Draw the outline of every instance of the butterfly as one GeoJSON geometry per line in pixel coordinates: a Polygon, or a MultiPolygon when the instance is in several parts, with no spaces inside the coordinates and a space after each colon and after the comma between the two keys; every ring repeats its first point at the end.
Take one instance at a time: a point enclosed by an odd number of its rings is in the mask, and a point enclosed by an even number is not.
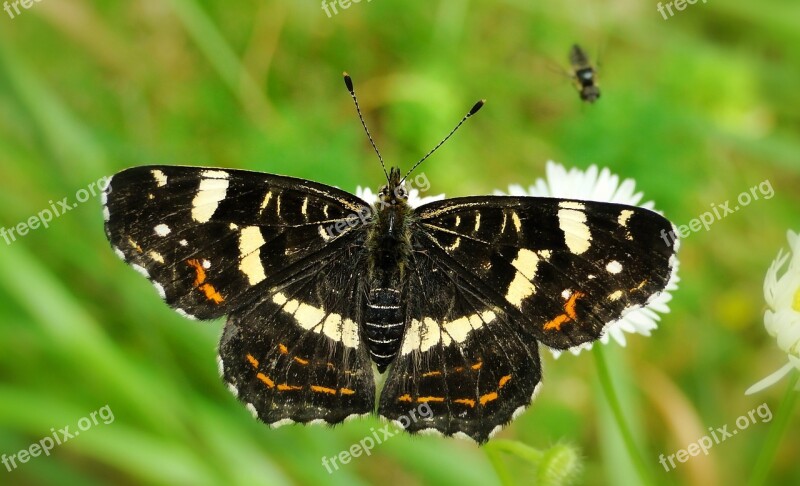
{"type": "MultiPolygon", "coordinates": [[[[412,208],[401,170],[392,167],[374,205],[332,186],[293,177],[231,169],[173,166],[142,166],[114,174],[103,195],[106,234],[117,255],[150,280],[165,303],[185,317],[206,320],[227,316],[219,346],[219,370],[229,389],[255,417],[274,427],[291,423],[335,423],[374,413],[403,425],[409,431],[469,438],[482,444],[530,405],[542,381],[539,344],[562,350],[598,339],[606,326],[634,308],[644,306],[667,286],[674,261],[676,242],[659,236],[672,230],[672,223],[656,212],[633,206],[566,199],[507,196],[475,196],[444,199],[412,208]],[[431,410],[414,421],[402,420],[422,404],[431,410]],[[376,376],[386,373],[385,384],[378,395],[376,376]]],[[[350,78],[344,78],[364,124],[350,78]]],[[[479,101],[456,128],[484,104],[479,101]]]]}

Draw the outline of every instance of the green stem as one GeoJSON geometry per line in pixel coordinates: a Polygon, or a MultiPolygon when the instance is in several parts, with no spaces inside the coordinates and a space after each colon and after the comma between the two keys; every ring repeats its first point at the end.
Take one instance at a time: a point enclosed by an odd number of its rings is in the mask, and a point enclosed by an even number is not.
{"type": "Polygon", "coordinates": [[[593,347],[592,352],[594,356],[598,372],[600,383],[609,406],[616,422],[617,427],[625,445],[631,462],[634,466],[638,474],[642,484],[651,485],[655,483],[645,462],[640,454],[629,425],[626,421],[619,399],[615,391],[604,354],[600,344],[596,343],[593,347]]]}
{"type": "Polygon", "coordinates": [[[788,387],[777,412],[775,414],[774,419],[765,442],[761,447],[761,452],[758,457],[751,477],[748,483],[751,486],[755,486],[764,484],[767,477],[783,435],[786,431],[797,396],[797,392],[795,388],[800,378],[800,374],[796,370],[792,370],[788,387]]]}

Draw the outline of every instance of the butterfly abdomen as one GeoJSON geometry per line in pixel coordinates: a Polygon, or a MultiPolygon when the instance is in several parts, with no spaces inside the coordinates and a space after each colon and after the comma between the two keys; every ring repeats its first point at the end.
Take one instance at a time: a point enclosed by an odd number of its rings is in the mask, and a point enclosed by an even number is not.
{"type": "Polygon", "coordinates": [[[383,372],[394,359],[399,349],[404,330],[404,311],[402,303],[402,295],[399,290],[385,287],[370,289],[365,315],[365,334],[370,355],[377,366],[379,371],[383,372]]]}

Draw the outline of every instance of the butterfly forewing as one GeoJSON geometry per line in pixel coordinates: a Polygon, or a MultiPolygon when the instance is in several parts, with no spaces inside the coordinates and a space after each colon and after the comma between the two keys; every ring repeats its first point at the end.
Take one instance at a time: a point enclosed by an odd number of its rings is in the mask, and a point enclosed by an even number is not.
{"type": "Polygon", "coordinates": [[[575,346],[598,338],[607,324],[620,318],[624,312],[643,305],[664,289],[671,276],[676,243],[661,236],[673,230],[671,224],[659,214],[646,209],[618,204],[548,198],[495,196],[450,199],[429,204],[419,209],[419,232],[452,260],[449,265],[464,278],[476,278],[490,289],[487,298],[508,314],[510,318],[544,344],[559,349],[575,346]]]}
{"type": "Polygon", "coordinates": [[[237,170],[163,166],[130,168],[114,176],[106,189],[106,233],[117,254],[151,280],[168,304],[184,313],[203,319],[218,317],[230,313],[304,268],[325,248],[339,238],[349,238],[361,220],[347,217],[367,208],[366,204],[354,196],[334,188],[299,179],[237,170]]]}

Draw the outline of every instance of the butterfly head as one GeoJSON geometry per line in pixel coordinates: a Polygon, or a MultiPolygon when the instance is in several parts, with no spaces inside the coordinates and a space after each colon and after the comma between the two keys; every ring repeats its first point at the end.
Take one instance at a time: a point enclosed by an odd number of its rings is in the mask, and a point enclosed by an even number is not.
{"type": "Polygon", "coordinates": [[[381,204],[385,206],[392,205],[405,204],[408,198],[408,192],[402,182],[401,175],[399,168],[394,167],[390,169],[388,184],[382,186],[379,192],[379,197],[381,204]]]}

